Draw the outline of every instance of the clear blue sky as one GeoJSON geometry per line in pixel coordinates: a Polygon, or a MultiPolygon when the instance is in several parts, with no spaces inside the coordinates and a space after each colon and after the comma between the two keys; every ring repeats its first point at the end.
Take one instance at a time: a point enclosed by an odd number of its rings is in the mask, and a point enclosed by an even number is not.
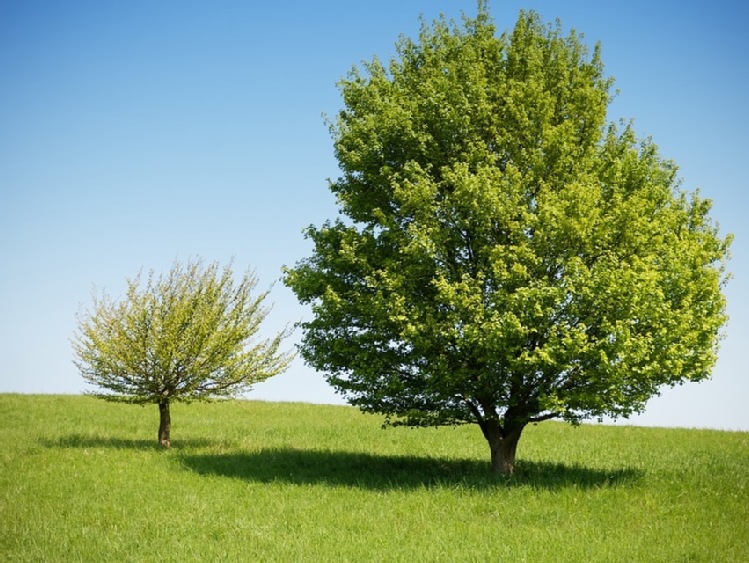
{"type": "MultiPolygon", "coordinates": [[[[416,35],[420,13],[430,20],[441,13],[458,19],[462,11],[475,15],[475,1],[378,1],[199,2],[195,1],[130,2],[5,0],[0,3],[0,392],[79,393],[84,386],[72,363],[70,342],[79,308],[89,304],[93,284],[117,298],[127,279],[142,269],[168,270],[175,257],[199,256],[224,263],[234,256],[237,269],[254,266],[264,288],[279,278],[282,265],[294,263],[311,251],[300,230],[337,213],[325,180],[338,174],[322,113],[333,114],[341,107],[335,83],[355,64],[376,55],[388,59],[399,34],[416,35]]],[[[607,73],[615,77],[620,94],[611,108],[610,119],[633,118],[639,136],[652,136],[664,155],[679,163],[684,187],[714,199],[713,214],[724,232],[734,233],[732,280],[727,290],[731,319],[712,381],[664,390],[633,423],[662,426],[708,427],[749,430],[749,370],[744,354],[749,344],[749,226],[745,168],[749,157],[749,33],[745,27],[749,9],[742,0],[688,1],[492,1],[492,11],[500,31],[512,27],[521,8],[537,10],[547,22],[556,18],[583,33],[590,44],[601,41],[607,73]]],[[[319,402],[340,401],[317,374],[297,361],[287,374],[257,386],[249,398],[319,402]]],[[[270,298],[276,304],[266,327],[268,333],[309,314],[283,285],[276,282],[270,298]]]]}

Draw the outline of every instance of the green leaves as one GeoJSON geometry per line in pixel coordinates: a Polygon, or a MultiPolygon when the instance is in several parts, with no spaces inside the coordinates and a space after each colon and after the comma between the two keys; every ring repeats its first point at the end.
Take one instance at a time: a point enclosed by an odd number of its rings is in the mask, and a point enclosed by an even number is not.
{"type": "Polygon", "coordinates": [[[598,45],[589,50],[578,33],[563,34],[561,25],[545,26],[534,12],[522,12],[513,30],[498,37],[485,5],[481,2],[478,16],[459,25],[442,20],[423,26],[417,40],[402,38],[397,45],[398,56],[386,65],[377,60],[353,71],[340,84],[345,108],[330,129],[343,175],[330,185],[348,219],[308,230],[315,248],[312,256],[286,271],[285,281],[303,301],[312,305],[314,319],[303,324],[302,355],[355,404],[411,424],[478,422],[483,430],[555,417],[576,421],[589,416],[626,415],[640,410],[659,387],[709,377],[725,317],[723,289],[729,237],[722,239],[709,217],[709,202],[680,191],[674,164],[661,158],[652,140],[639,141],[631,127],[605,123],[612,79],[605,76],[598,45]]]}
{"type": "Polygon", "coordinates": [[[77,366],[86,381],[107,391],[97,395],[110,400],[143,403],[180,400],[187,401],[234,395],[248,389],[250,385],[284,371],[291,360],[292,354],[279,352],[281,342],[289,333],[285,330],[272,339],[258,340],[259,327],[269,311],[262,305],[268,292],[253,295],[258,280],[248,271],[236,285],[230,265],[221,270],[216,262],[206,266],[198,259],[184,265],[176,261],[168,274],[157,278],[152,271],[144,281],[140,275],[129,281],[126,296],[122,301],[114,302],[107,296],[93,296],[93,309],[78,316],[78,331],[73,342],[77,366]]]}

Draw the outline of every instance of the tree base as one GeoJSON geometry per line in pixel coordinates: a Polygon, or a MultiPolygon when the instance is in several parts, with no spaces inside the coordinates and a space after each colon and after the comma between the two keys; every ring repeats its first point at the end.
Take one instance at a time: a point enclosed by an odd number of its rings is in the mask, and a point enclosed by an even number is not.
{"type": "Polygon", "coordinates": [[[523,429],[522,428],[507,432],[501,437],[497,436],[489,442],[491,454],[491,466],[493,471],[498,474],[505,476],[512,476],[515,471],[516,448],[523,429]]]}
{"type": "Polygon", "coordinates": [[[160,415],[160,422],[158,434],[158,441],[161,447],[170,448],[170,432],[171,428],[170,411],[170,406],[168,400],[158,403],[160,415]]]}

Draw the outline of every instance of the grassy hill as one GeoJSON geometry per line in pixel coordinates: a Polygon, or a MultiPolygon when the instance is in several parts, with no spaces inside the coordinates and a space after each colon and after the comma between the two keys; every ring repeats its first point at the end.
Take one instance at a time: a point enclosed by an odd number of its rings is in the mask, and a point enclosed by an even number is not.
{"type": "Polygon", "coordinates": [[[518,448],[518,475],[507,480],[490,473],[488,448],[477,427],[429,429],[381,428],[381,419],[347,407],[237,401],[173,406],[172,450],[157,448],[158,408],[117,405],[78,396],[0,395],[0,559],[11,561],[475,561],[749,561],[749,433],[628,427],[572,426],[548,422],[527,429],[518,448]]]}

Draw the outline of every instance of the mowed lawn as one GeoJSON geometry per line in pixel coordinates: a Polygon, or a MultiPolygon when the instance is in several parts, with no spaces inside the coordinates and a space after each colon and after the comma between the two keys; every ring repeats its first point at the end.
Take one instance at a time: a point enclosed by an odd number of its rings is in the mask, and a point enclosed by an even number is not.
{"type": "Polygon", "coordinates": [[[348,407],[237,401],[172,406],[172,449],[157,448],[158,408],[112,404],[81,396],[39,396],[0,394],[0,561],[531,561],[609,562],[658,561],[749,562],[749,433],[586,425],[576,428],[550,421],[527,429],[518,447],[518,474],[507,480],[489,471],[488,448],[476,426],[433,429],[381,428],[382,419],[348,407]]]}

